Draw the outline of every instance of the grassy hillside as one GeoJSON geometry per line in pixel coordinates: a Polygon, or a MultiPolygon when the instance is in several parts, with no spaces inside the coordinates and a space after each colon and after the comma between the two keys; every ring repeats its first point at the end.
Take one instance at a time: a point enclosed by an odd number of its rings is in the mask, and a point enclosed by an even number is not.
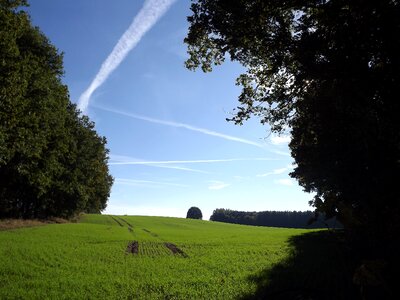
{"type": "MultiPolygon", "coordinates": [[[[186,219],[155,217],[85,215],[79,224],[59,224],[5,231],[0,231],[0,299],[14,298],[37,299],[51,298],[56,299],[88,298],[191,299],[235,299],[255,294],[260,285],[260,275],[267,273],[280,263],[289,259],[292,246],[289,242],[295,237],[301,236],[310,230],[255,227],[186,219]],[[126,246],[133,241],[137,242],[134,251],[126,246]]],[[[269,276],[263,276],[263,280],[269,276]]]]}

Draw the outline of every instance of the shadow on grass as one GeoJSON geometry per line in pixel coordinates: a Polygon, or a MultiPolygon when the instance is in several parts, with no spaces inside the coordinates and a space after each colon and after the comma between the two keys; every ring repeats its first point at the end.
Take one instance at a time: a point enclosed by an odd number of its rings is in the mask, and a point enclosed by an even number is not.
{"type": "Polygon", "coordinates": [[[356,264],[350,252],[346,247],[343,241],[341,232],[318,231],[292,237],[289,241],[292,251],[289,257],[284,261],[270,269],[267,269],[258,274],[250,276],[249,280],[257,284],[257,291],[253,294],[244,295],[241,300],[260,299],[331,299],[360,299],[360,295],[357,287],[353,284],[352,278],[356,264]]]}

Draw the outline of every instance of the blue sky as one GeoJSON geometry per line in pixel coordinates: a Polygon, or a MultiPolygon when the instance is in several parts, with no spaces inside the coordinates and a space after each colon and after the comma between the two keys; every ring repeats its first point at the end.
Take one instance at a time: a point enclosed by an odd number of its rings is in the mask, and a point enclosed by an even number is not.
{"type": "Polygon", "coordinates": [[[110,154],[110,170],[115,179],[106,213],[113,214],[155,215],[185,217],[189,207],[198,206],[207,220],[216,207],[252,211],[269,210],[309,210],[308,202],[312,196],[303,192],[296,182],[288,176],[293,160],[289,154],[286,137],[277,137],[270,134],[269,128],[261,125],[255,117],[240,127],[224,120],[231,115],[240,91],[235,85],[235,78],[244,70],[240,65],[228,61],[210,73],[192,72],[183,67],[187,56],[183,40],[187,32],[190,1],[183,0],[117,1],[93,0],[31,0],[29,9],[34,25],[39,26],[57,48],[64,53],[65,83],[69,88],[71,100],[80,105],[95,123],[98,133],[107,137],[110,154]]]}

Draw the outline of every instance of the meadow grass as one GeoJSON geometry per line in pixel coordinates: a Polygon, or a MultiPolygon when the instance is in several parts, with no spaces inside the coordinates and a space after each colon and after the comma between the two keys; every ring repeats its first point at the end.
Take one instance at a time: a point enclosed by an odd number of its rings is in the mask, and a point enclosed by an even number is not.
{"type": "Polygon", "coordinates": [[[311,230],[256,227],[187,219],[158,217],[85,215],[78,224],[56,224],[0,232],[0,299],[7,299],[130,299],[236,299],[255,293],[259,287],[256,280],[250,280],[255,276],[272,268],[289,257],[291,247],[288,240],[311,230]],[[127,244],[132,241],[138,241],[139,249],[138,254],[126,254],[127,244]],[[173,253],[166,247],[165,243],[173,244],[186,254],[173,253]]]}

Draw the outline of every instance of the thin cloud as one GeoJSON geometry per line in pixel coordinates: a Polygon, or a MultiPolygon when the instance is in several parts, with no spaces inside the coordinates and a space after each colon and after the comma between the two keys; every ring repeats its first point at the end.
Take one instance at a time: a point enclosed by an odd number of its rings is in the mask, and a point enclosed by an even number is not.
{"type": "Polygon", "coordinates": [[[291,141],[291,136],[287,134],[278,135],[274,134],[272,134],[270,139],[272,144],[274,145],[278,145],[287,144],[291,141]]]}
{"type": "Polygon", "coordinates": [[[181,166],[160,164],[141,164],[123,163],[118,164],[112,163],[108,163],[111,165],[139,165],[151,167],[169,169],[183,171],[190,172],[206,174],[211,174],[210,172],[202,170],[191,168],[181,166]]]}
{"type": "Polygon", "coordinates": [[[219,181],[209,181],[210,185],[209,183],[208,189],[211,190],[219,190],[227,187],[231,185],[231,184],[226,183],[219,181]]]}
{"type": "Polygon", "coordinates": [[[247,176],[235,175],[237,176],[233,176],[234,179],[238,181],[251,180],[251,177],[247,176]]]}
{"type": "MultiPolygon", "coordinates": [[[[111,162],[109,162],[109,165],[141,165],[145,166],[161,168],[178,170],[199,173],[208,174],[212,174],[209,172],[205,171],[186,167],[166,164],[163,164],[163,161],[157,162],[150,162],[142,160],[135,159],[127,156],[123,156],[119,155],[111,154],[110,157],[111,162]]],[[[176,162],[180,163],[179,161],[176,162]]]]}
{"type": "Polygon", "coordinates": [[[170,169],[178,170],[182,171],[186,171],[190,172],[206,174],[210,174],[212,173],[202,170],[201,170],[190,168],[179,166],[163,165],[159,165],[151,164],[146,166],[154,167],[170,169]]]}
{"type": "Polygon", "coordinates": [[[169,8],[176,0],[147,0],[140,11],[134,18],[131,24],[121,37],[110,54],[104,62],[93,80],[87,89],[81,95],[78,102],[78,108],[83,112],[85,112],[89,104],[91,97],[95,90],[99,88],[107,79],[112,72],[116,69],[129,53],[140,41],[147,31],[151,29],[155,24],[166,12],[169,8]]]}
{"type": "Polygon", "coordinates": [[[234,158],[232,159],[220,159],[198,160],[176,160],[154,161],[126,161],[110,162],[109,165],[152,165],[173,164],[186,164],[207,163],[231,162],[238,161],[250,161],[267,160],[271,160],[266,158],[265,159],[261,158],[234,158]]]}
{"type": "Polygon", "coordinates": [[[177,170],[208,174],[212,173],[202,170],[196,169],[181,166],[178,164],[204,164],[219,163],[241,161],[266,161],[277,160],[270,158],[241,158],[219,159],[214,159],[192,160],[170,160],[148,161],[134,158],[127,156],[112,154],[110,154],[110,160],[109,165],[119,166],[130,165],[139,165],[152,167],[173,169],[177,170]]]}
{"type": "Polygon", "coordinates": [[[293,180],[289,179],[278,179],[273,181],[275,182],[273,183],[286,186],[293,186],[294,184],[293,180]]]}
{"type": "Polygon", "coordinates": [[[271,150],[271,152],[272,152],[279,155],[288,156],[290,157],[291,155],[290,153],[282,151],[276,150],[271,150]]]}
{"type": "Polygon", "coordinates": [[[288,165],[287,167],[275,169],[270,172],[268,172],[263,174],[255,175],[258,177],[266,177],[266,176],[282,174],[288,171],[293,169],[293,167],[292,165],[288,165]]]}
{"type": "Polygon", "coordinates": [[[207,129],[194,126],[188,124],[171,121],[162,120],[140,115],[117,110],[95,105],[95,108],[105,111],[114,113],[136,119],[149,122],[168,126],[172,127],[183,128],[188,130],[202,133],[208,135],[218,137],[223,139],[241,143],[250,145],[265,149],[265,145],[256,142],[241,138],[229,135],[224,134],[207,129]]]}
{"type": "Polygon", "coordinates": [[[122,162],[127,161],[138,160],[128,156],[114,154],[110,154],[109,157],[111,161],[118,161],[122,162]]]}
{"type": "Polygon", "coordinates": [[[152,187],[157,188],[165,186],[182,187],[188,187],[188,185],[181,184],[168,182],[164,182],[147,180],[130,179],[122,178],[116,178],[115,181],[116,184],[120,184],[133,186],[148,187],[152,187]]]}
{"type": "Polygon", "coordinates": [[[270,172],[264,173],[266,174],[260,174],[256,176],[258,177],[264,177],[272,175],[276,175],[281,174],[287,171],[289,169],[285,168],[278,168],[280,169],[276,169],[270,172]]]}

